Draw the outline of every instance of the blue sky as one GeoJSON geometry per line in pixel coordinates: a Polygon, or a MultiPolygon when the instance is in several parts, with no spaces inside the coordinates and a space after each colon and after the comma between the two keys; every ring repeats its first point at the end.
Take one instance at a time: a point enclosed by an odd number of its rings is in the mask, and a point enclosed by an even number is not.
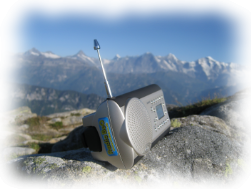
{"type": "Polygon", "coordinates": [[[235,36],[234,27],[234,23],[228,18],[214,12],[205,14],[157,14],[145,16],[127,14],[117,19],[112,20],[108,18],[94,17],[90,15],[85,15],[63,14],[55,16],[47,16],[46,14],[38,13],[28,14],[22,22],[19,29],[20,34],[20,52],[24,52],[34,47],[43,52],[50,51],[61,56],[75,55],[80,49],[87,55],[93,57],[97,57],[97,53],[93,49],[93,39],[97,39],[101,47],[100,53],[102,58],[111,59],[118,53],[121,57],[130,56],[141,55],[149,51],[155,55],[167,56],[170,53],[174,54],[178,59],[188,61],[193,61],[203,57],[210,56],[219,61],[228,62],[236,62],[235,44],[237,36],[235,36]]]}

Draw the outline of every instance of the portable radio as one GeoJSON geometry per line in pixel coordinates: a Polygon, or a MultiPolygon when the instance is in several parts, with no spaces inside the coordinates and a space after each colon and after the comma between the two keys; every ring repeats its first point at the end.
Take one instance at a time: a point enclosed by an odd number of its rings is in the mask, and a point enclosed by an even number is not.
{"type": "Polygon", "coordinates": [[[162,89],[158,85],[154,84],[116,97],[113,97],[111,91],[102,62],[99,52],[100,46],[96,38],[94,41],[94,49],[97,50],[103,73],[104,74],[105,86],[108,97],[105,101],[101,103],[96,112],[82,118],[83,126],[87,127],[83,135],[83,139],[84,146],[89,148],[93,157],[94,158],[101,161],[106,161],[118,168],[123,169],[130,169],[141,158],[165,135],[169,132],[170,126],[170,121],[162,89]]]}

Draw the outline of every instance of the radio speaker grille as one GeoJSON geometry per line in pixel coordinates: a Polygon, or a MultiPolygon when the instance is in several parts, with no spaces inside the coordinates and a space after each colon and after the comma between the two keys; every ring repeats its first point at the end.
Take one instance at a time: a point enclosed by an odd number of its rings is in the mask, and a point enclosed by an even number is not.
{"type": "Polygon", "coordinates": [[[139,155],[143,155],[148,151],[150,150],[151,145],[152,141],[153,131],[150,119],[150,117],[143,103],[137,98],[131,98],[128,102],[126,108],[125,115],[126,119],[126,128],[128,136],[129,139],[131,144],[134,149],[139,155]]]}

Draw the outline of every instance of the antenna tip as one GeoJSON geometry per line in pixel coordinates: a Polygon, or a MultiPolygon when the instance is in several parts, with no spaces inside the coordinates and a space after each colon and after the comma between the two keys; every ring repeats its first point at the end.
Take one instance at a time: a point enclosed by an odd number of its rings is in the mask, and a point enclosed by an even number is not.
{"type": "Polygon", "coordinates": [[[98,39],[94,39],[94,50],[100,49],[100,46],[97,40],[98,39]]]}

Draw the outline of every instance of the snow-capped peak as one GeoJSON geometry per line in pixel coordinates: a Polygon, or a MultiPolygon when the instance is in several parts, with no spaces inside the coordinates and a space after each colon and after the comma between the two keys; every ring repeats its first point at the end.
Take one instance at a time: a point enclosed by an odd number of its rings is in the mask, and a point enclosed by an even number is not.
{"type": "Polygon", "coordinates": [[[78,53],[73,56],[74,57],[82,59],[84,59],[88,58],[82,50],[81,49],[78,53]]]}
{"type": "Polygon", "coordinates": [[[42,52],[41,54],[47,58],[51,58],[56,59],[61,57],[55,54],[50,51],[46,51],[48,52],[42,52]]]}
{"type": "Polygon", "coordinates": [[[169,53],[167,57],[168,59],[172,59],[177,60],[176,56],[174,54],[170,53],[169,53]]]}
{"type": "Polygon", "coordinates": [[[210,56],[205,57],[210,60],[215,60],[210,56]]]}
{"type": "Polygon", "coordinates": [[[38,56],[40,55],[40,52],[35,48],[33,48],[31,49],[25,53],[25,55],[29,55],[38,56]]]}
{"type": "Polygon", "coordinates": [[[114,58],[113,59],[113,60],[117,60],[117,59],[121,58],[119,54],[116,54],[114,58]]]}
{"type": "Polygon", "coordinates": [[[80,55],[85,55],[85,54],[81,49],[76,55],[82,56],[80,55]]]}

